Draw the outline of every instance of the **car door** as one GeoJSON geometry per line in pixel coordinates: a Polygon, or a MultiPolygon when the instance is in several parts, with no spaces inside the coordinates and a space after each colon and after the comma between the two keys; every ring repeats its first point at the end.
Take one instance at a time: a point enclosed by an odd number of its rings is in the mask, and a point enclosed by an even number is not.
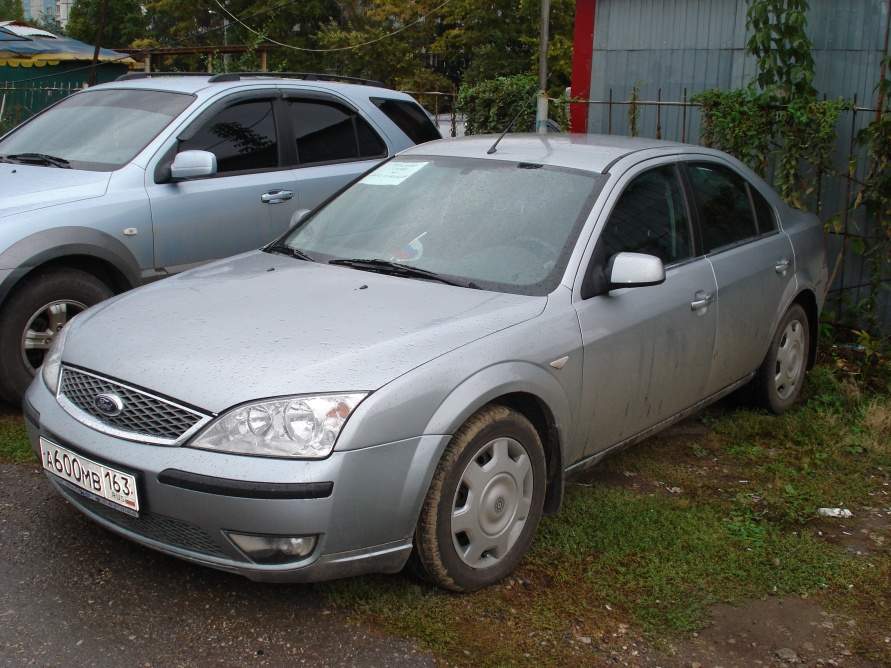
{"type": "Polygon", "coordinates": [[[686,162],[685,170],[697,209],[704,250],[714,271],[717,283],[717,339],[708,387],[708,394],[719,392],[757,369],[766,353],[786,290],[793,279],[793,251],[787,235],[778,229],[772,208],[754,186],[728,165],[715,161],[686,162]]]}
{"type": "Polygon", "coordinates": [[[716,321],[713,300],[716,287],[710,263],[697,253],[691,214],[677,167],[670,161],[622,177],[612,207],[594,250],[588,272],[604,274],[610,258],[622,251],[645,253],[660,257],[665,265],[665,280],[662,285],[606,291],[576,303],[584,348],[583,409],[589,413],[590,428],[585,453],[587,457],[623,441],[698,402],[704,396],[714,342],[716,321]]]}
{"type": "MultiPolygon", "coordinates": [[[[293,90],[285,91],[283,103],[284,135],[290,144],[289,153],[295,156],[295,166],[292,172],[292,183],[296,196],[291,205],[291,210],[313,209],[356,178],[376,165],[388,156],[388,148],[381,136],[359,112],[345,101],[325,93],[293,90]]],[[[290,214],[286,219],[276,218],[273,223],[279,233],[283,233],[291,223],[290,214]]]]}
{"type": "Polygon", "coordinates": [[[280,136],[278,113],[279,90],[236,94],[215,104],[192,123],[164,153],[158,168],[148,175],[147,189],[152,211],[156,266],[174,272],[211,259],[224,257],[258,247],[273,239],[286,225],[296,204],[289,159],[280,136]],[[171,163],[177,151],[200,150],[215,153],[217,160],[217,173],[210,177],[173,182],[165,178],[163,167],[171,163]]]}

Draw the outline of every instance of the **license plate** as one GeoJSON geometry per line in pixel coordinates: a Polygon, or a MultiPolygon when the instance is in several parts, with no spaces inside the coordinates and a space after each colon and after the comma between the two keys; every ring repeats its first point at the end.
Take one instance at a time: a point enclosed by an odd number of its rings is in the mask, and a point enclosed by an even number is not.
{"type": "Polygon", "coordinates": [[[134,514],[139,511],[139,504],[135,477],[128,474],[95,462],[47,440],[41,437],[40,442],[41,456],[43,468],[60,478],[71,486],[88,493],[87,495],[100,501],[104,500],[106,505],[129,514],[134,514]]]}

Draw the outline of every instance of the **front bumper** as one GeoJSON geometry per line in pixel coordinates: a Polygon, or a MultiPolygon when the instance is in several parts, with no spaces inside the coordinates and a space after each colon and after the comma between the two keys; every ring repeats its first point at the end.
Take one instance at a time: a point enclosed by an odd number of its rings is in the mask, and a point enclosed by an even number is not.
{"type": "Polygon", "coordinates": [[[26,424],[32,447],[39,456],[39,436],[43,437],[100,462],[138,476],[141,516],[131,517],[82,496],[51,473],[45,473],[59,493],[88,517],[110,530],[136,542],[180,558],[263,581],[294,582],[316,581],[373,572],[395,572],[401,569],[410,552],[415,524],[435,467],[449,436],[425,436],[344,452],[335,451],[325,460],[312,461],[251,457],[186,448],[135,443],[98,432],[81,423],[62,409],[38,375],[25,396],[26,424]],[[314,552],[300,561],[283,565],[262,565],[251,562],[227,538],[224,531],[281,535],[319,535],[314,552]],[[159,475],[170,470],[211,479],[242,481],[237,496],[197,490],[160,482],[159,475]],[[269,496],[268,489],[277,485],[309,488],[318,483],[333,483],[330,495],[320,498],[251,498],[250,482],[258,483],[258,496],[269,496]]]}

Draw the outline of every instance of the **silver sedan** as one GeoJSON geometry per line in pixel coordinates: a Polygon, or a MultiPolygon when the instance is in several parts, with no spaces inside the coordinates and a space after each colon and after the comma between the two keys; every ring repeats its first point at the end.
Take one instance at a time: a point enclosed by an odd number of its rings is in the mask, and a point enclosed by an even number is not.
{"type": "Polygon", "coordinates": [[[106,528],[153,549],[258,580],[309,581],[372,572],[397,572],[409,561],[440,586],[464,592],[488,585],[511,573],[530,546],[542,515],[559,511],[565,479],[745,385],[762,406],[781,413],[799,398],[806,369],[814,362],[818,317],[828,285],[822,231],[815,216],[791,209],[755,173],[723,153],[694,146],[600,136],[511,135],[493,148],[494,136],[426,143],[389,160],[299,221],[289,233],[262,250],[229,258],[116,297],[77,316],[57,338],[24,402],[30,436],[51,484],[78,509],[106,528]]]}

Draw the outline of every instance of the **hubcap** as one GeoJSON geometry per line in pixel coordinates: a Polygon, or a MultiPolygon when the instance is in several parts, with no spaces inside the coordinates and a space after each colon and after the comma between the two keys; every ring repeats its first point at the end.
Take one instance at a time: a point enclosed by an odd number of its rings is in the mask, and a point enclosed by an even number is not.
{"type": "Polygon", "coordinates": [[[779,397],[784,400],[789,398],[793,394],[800,383],[804,368],[806,358],[804,328],[803,324],[796,319],[787,324],[779,343],[776,359],[774,382],[776,391],[779,397]]]}
{"type": "Polygon", "coordinates": [[[56,335],[71,318],[87,308],[83,303],[73,300],[57,300],[43,306],[30,317],[23,332],[21,340],[21,355],[27,369],[33,374],[41,365],[48,349],[56,335]]]}
{"type": "Polygon", "coordinates": [[[490,567],[505,557],[522,533],[532,504],[533,486],[533,473],[530,459],[523,446],[513,438],[498,438],[487,443],[465,467],[453,501],[451,521],[451,534],[456,551],[463,562],[474,568],[490,567]]]}

